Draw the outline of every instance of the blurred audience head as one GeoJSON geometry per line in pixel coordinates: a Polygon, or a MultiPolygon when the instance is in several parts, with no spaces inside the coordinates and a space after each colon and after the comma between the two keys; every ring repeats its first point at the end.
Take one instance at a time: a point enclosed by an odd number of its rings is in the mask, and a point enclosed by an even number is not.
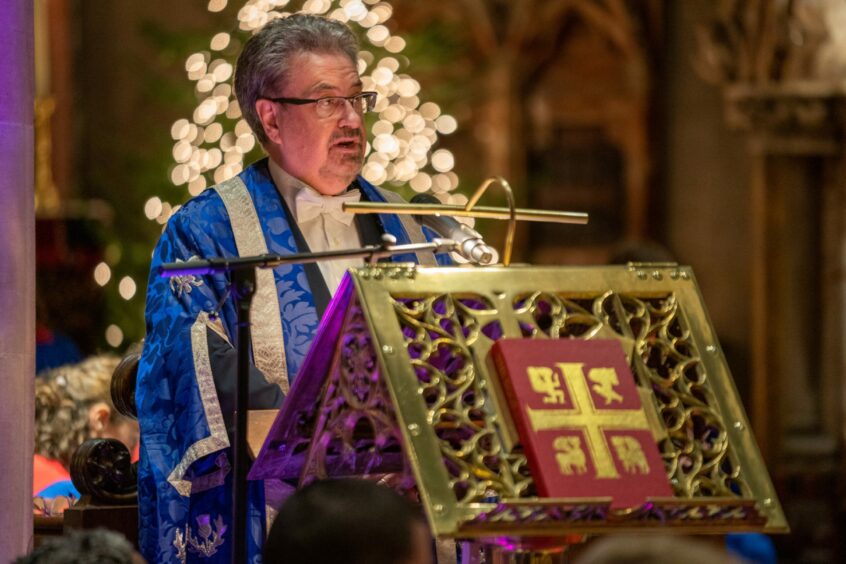
{"type": "Polygon", "coordinates": [[[67,467],[76,448],[86,440],[92,438],[114,438],[124,443],[131,452],[138,441],[138,423],[123,416],[116,411],[111,399],[110,388],[112,374],[120,359],[110,355],[91,356],[78,364],[66,365],[46,371],[36,380],[35,401],[36,431],[36,454],[59,461],[67,467]]]}
{"type": "Polygon", "coordinates": [[[115,532],[101,529],[72,531],[60,537],[56,537],[45,542],[28,555],[18,558],[14,564],[143,564],[144,560],[133,548],[131,544],[121,535],[115,532]]]}
{"type": "Polygon", "coordinates": [[[326,564],[340,562],[351,564],[432,564],[431,539],[421,513],[405,499],[389,488],[365,480],[353,479],[340,479],[314,482],[292,495],[281,507],[273,523],[264,548],[264,561],[268,564],[326,564]]]}
{"type": "Polygon", "coordinates": [[[723,549],[717,546],[682,536],[660,536],[644,535],[640,536],[612,535],[597,540],[575,559],[575,564],[675,564],[681,562],[688,564],[741,564],[741,562],[731,556],[723,549]]]}

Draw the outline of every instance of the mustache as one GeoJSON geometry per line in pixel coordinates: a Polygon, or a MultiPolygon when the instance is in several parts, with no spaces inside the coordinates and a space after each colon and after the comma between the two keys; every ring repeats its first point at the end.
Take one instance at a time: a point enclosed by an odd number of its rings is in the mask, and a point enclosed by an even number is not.
{"type": "Polygon", "coordinates": [[[363,128],[354,128],[346,127],[341,129],[334,133],[330,139],[330,143],[333,143],[339,140],[350,139],[350,138],[363,139],[363,128]]]}

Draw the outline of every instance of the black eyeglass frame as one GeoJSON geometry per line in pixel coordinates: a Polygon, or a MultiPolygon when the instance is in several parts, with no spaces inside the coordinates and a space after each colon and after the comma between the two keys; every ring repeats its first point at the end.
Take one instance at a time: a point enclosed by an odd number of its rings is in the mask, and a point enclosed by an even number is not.
{"type": "Polygon", "coordinates": [[[371,112],[374,109],[378,93],[374,91],[366,91],[350,96],[327,96],[313,99],[305,98],[275,97],[262,97],[262,98],[276,103],[298,105],[316,104],[324,100],[342,99],[348,101],[355,110],[356,106],[356,100],[364,99],[366,103],[363,113],[371,112]]]}

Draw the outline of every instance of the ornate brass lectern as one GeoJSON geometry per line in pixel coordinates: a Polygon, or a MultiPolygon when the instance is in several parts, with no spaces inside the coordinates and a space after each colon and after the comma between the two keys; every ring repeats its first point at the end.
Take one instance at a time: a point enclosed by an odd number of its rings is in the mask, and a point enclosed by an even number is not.
{"type": "Polygon", "coordinates": [[[255,463],[250,479],[279,478],[305,483],[319,477],[361,475],[384,477],[400,490],[416,490],[436,537],[525,542],[542,537],[666,528],[694,533],[741,531],[786,532],[785,520],[690,269],[673,265],[602,267],[423,268],[399,265],[379,265],[351,271],[328,311],[309,356],[255,463]],[[674,496],[651,500],[639,507],[612,510],[610,498],[551,499],[538,497],[527,461],[487,357],[494,340],[504,337],[543,339],[618,339],[627,354],[674,496]]]}

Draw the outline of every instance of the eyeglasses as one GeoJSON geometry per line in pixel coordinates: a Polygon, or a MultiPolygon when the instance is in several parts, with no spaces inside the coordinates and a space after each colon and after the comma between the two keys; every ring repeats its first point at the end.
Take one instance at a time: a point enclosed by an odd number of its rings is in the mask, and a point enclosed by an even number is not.
{"type": "Polygon", "coordinates": [[[328,96],[315,99],[292,98],[282,97],[266,97],[263,98],[278,103],[299,105],[314,104],[317,116],[321,118],[330,118],[338,116],[342,114],[344,110],[344,103],[349,102],[353,109],[359,114],[363,114],[373,110],[376,102],[377,92],[368,91],[350,96],[328,96]]]}

